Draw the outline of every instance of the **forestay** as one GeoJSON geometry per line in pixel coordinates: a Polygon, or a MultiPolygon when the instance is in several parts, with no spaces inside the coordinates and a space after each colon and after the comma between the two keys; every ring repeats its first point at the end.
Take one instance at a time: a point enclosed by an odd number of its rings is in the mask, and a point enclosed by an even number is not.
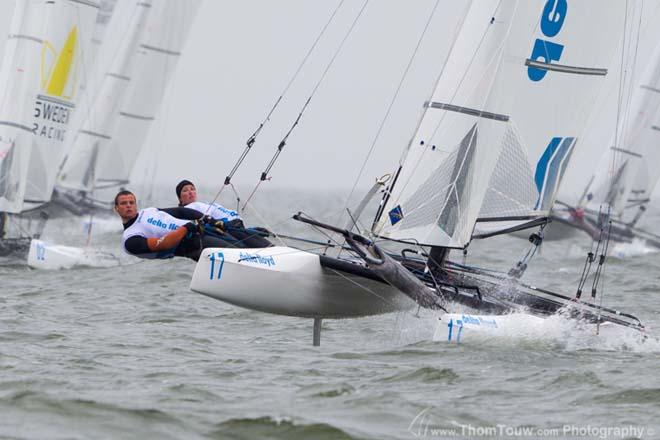
{"type": "Polygon", "coordinates": [[[127,183],[131,171],[157,112],[169,81],[174,71],[199,4],[199,0],[170,0],[150,3],[142,1],[134,3],[135,12],[131,17],[128,31],[120,29],[127,14],[116,12],[109,27],[114,31],[124,33],[119,46],[109,44],[102,50],[102,54],[114,54],[92,109],[78,133],[60,175],[59,186],[64,188],[85,191],[127,183]]]}
{"type": "Polygon", "coordinates": [[[468,14],[415,136],[402,163],[396,183],[384,209],[377,234],[392,239],[413,241],[426,245],[460,248],[468,244],[472,236],[500,231],[546,216],[554,201],[556,190],[574,147],[582,131],[622,35],[626,5],[618,1],[505,0],[474,2],[468,14]]]}
{"type": "Polygon", "coordinates": [[[40,205],[50,200],[71,117],[77,103],[82,64],[89,47],[94,23],[99,7],[97,2],[85,0],[65,0],[59,1],[25,0],[16,3],[8,40],[5,45],[0,80],[2,86],[0,106],[0,211],[15,213],[40,205]]]}

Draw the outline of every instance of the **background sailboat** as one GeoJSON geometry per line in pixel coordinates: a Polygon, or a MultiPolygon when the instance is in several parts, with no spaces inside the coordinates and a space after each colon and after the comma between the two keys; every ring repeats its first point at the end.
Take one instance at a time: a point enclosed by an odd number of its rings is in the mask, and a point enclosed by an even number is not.
{"type": "Polygon", "coordinates": [[[3,88],[0,106],[0,208],[1,223],[0,242],[8,253],[17,247],[22,249],[32,235],[38,234],[40,221],[27,213],[39,208],[49,202],[57,173],[57,166],[64,152],[64,144],[72,115],[78,101],[84,66],[85,56],[90,50],[92,32],[99,5],[91,1],[49,1],[28,0],[17,2],[4,52],[0,80],[3,88]]]}
{"type": "Polygon", "coordinates": [[[618,68],[622,74],[608,79],[609,85],[602,92],[583,141],[584,145],[567,171],[567,181],[560,191],[560,202],[554,213],[555,224],[550,227],[550,234],[561,237],[560,231],[583,230],[595,241],[608,234],[612,242],[630,242],[635,236],[649,239],[651,244],[658,238],[642,230],[634,231],[637,222],[647,208],[657,177],[647,171],[648,164],[654,164],[652,154],[656,141],[653,127],[658,109],[658,99],[652,91],[660,73],[658,69],[660,50],[657,44],[659,34],[655,22],[660,14],[660,5],[646,3],[643,16],[631,19],[640,24],[639,38],[627,40],[618,68]],[[610,219],[614,222],[611,229],[601,221],[609,215],[610,219]],[[643,156],[647,150],[650,155],[648,159],[643,156]]]}
{"type": "Polygon", "coordinates": [[[95,197],[105,207],[120,186],[128,184],[133,167],[156,116],[166,90],[175,70],[200,1],[167,0],[153,3],[139,1],[126,3],[113,17],[110,27],[113,39],[107,42],[100,57],[101,74],[102,78],[91,109],[80,125],[60,172],[57,187],[59,192],[68,194],[70,199],[78,206],[83,201],[93,204],[95,197]]]}
{"type": "MultiPolygon", "coordinates": [[[[98,58],[94,86],[97,90],[89,90],[95,96],[87,114],[81,116],[71,148],[60,169],[57,200],[73,212],[82,213],[94,207],[107,207],[120,186],[127,184],[132,169],[157,114],[171,78],[174,73],[200,1],[168,0],[152,3],[141,1],[119,4],[107,31],[115,38],[106,42],[98,58]]],[[[117,257],[90,248],[92,220],[90,220],[87,247],[79,248],[38,241],[32,243],[28,260],[30,267],[46,269],[62,269],[79,265],[104,266],[117,264],[117,257]]]]}

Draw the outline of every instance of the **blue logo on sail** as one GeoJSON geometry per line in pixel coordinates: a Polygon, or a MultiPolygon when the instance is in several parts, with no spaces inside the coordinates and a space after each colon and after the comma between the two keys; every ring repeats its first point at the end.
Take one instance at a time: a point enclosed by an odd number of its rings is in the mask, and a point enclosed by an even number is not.
{"type": "Polygon", "coordinates": [[[546,210],[550,209],[551,203],[565,170],[575,142],[575,138],[571,137],[564,138],[558,137],[553,137],[537,164],[535,176],[535,182],[539,192],[539,196],[534,210],[546,210]]]}
{"type": "Polygon", "coordinates": [[[390,211],[388,213],[391,224],[394,225],[403,219],[403,213],[400,205],[398,205],[390,211]]]}

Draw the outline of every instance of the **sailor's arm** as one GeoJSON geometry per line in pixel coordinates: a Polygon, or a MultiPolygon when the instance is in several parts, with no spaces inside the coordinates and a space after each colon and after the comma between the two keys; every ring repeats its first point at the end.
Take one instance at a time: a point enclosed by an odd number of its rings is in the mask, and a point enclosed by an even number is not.
{"type": "Polygon", "coordinates": [[[147,238],[147,245],[150,251],[155,252],[159,252],[169,250],[176,247],[185,237],[188,232],[188,228],[184,225],[179,227],[175,230],[169,233],[162,237],[158,238],[147,238]]]}
{"type": "Polygon", "coordinates": [[[198,223],[190,222],[159,238],[148,238],[140,236],[134,236],[127,239],[125,243],[125,248],[130,254],[137,255],[149,253],[166,251],[175,248],[184,239],[189,232],[198,232],[200,227],[198,223]]]}
{"type": "Polygon", "coordinates": [[[201,219],[204,215],[204,214],[196,210],[184,207],[174,207],[172,208],[163,208],[158,210],[165,212],[170,215],[176,218],[186,220],[194,220],[201,219]]]}

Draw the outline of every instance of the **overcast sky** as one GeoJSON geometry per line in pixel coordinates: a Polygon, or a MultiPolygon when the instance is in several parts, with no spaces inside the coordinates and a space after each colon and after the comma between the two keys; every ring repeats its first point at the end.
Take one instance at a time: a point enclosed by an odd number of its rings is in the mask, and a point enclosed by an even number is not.
{"type": "MultiPolygon", "coordinates": [[[[205,0],[201,7],[160,115],[160,119],[134,172],[135,182],[140,180],[148,163],[158,159],[157,182],[175,182],[185,177],[208,184],[220,185],[242,151],[248,138],[264,118],[293,75],[339,1],[280,0],[276,1],[243,0],[239,1],[205,0]]],[[[402,1],[380,0],[370,2],[289,140],[271,174],[270,187],[293,186],[301,188],[350,188],[354,183],[435,2],[431,0],[402,1]]],[[[360,0],[347,0],[261,135],[234,180],[247,190],[254,185],[316,84],[364,2],[360,0]]],[[[431,26],[400,97],[363,174],[362,187],[371,185],[375,177],[395,169],[399,158],[414,130],[424,102],[433,85],[442,61],[433,56],[432,40],[440,31],[431,26]]]]}
{"type": "MultiPolygon", "coordinates": [[[[205,0],[202,4],[177,71],[163,105],[159,120],[135,169],[133,181],[140,182],[148,163],[158,160],[156,181],[166,184],[187,177],[208,185],[219,186],[244,148],[246,140],[259,125],[298,67],[340,1],[280,0],[245,0],[239,1],[205,0]]],[[[272,180],[265,185],[271,188],[289,187],[318,189],[329,188],[349,188],[354,185],[388,107],[436,0],[379,0],[370,2],[292,135],[271,173],[272,180]]],[[[260,136],[252,151],[234,179],[244,193],[251,190],[274,153],[279,142],[292,124],[365,0],[346,0],[305,66],[260,136]]],[[[442,32],[432,22],[406,81],[358,183],[361,188],[370,187],[375,177],[394,170],[421,114],[422,105],[430,93],[443,61],[434,55],[434,38],[439,38],[442,32]]],[[[660,1],[646,0],[644,4],[645,20],[657,19],[660,1]]],[[[582,172],[569,171],[565,184],[576,181],[580,191],[586,180],[582,172]]],[[[574,155],[579,160],[589,150],[581,144],[574,155]]],[[[641,54],[650,52],[653,45],[643,41],[641,54]]],[[[436,20],[450,1],[444,1],[436,13],[436,20]]]]}

